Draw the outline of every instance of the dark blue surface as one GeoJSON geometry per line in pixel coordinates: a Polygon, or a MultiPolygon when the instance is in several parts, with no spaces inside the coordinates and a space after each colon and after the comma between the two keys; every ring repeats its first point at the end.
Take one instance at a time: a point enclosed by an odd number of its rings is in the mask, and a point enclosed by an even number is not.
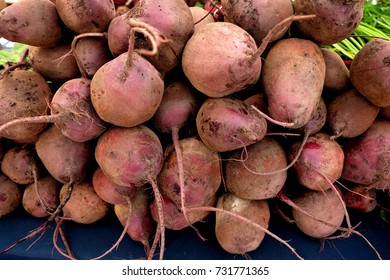
{"type": "MultiPolygon", "coordinates": [[[[213,224],[213,214],[205,222],[196,224],[202,235],[209,240],[203,242],[191,228],[179,232],[167,231],[165,259],[182,259],[199,260],[210,259],[217,260],[230,259],[291,260],[297,259],[288,248],[271,237],[266,236],[259,248],[245,256],[232,255],[222,250],[215,239],[213,224]]],[[[374,260],[378,259],[376,254],[360,236],[354,235],[348,238],[322,242],[316,239],[307,237],[296,229],[295,225],[286,222],[280,219],[278,215],[271,215],[270,230],[284,240],[289,240],[289,244],[305,259],[318,260],[343,259],[352,260],[374,260]]],[[[123,229],[111,212],[103,220],[91,225],[79,225],[69,221],[64,224],[64,230],[71,248],[78,259],[90,259],[100,255],[109,248],[118,238],[123,229]]],[[[358,213],[350,211],[353,226],[361,222],[357,229],[365,236],[380,253],[383,259],[390,259],[390,225],[380,218],[378,208],[372,213],[358,213]]],[[[36,237],[20,244],[5,254],[0,255],[0,259],[64,259],[53,246],[52,240],[53,226],[40,238],[36,237]]],[[[0,250],[4,249],[15,241],[25,236],[27,232],[41,225],[45,220],[30,217],[20,208],[19,210],[0,219],[0,250]]],[[[126,236],[117,249],[104,258],[116,260],[121,259],[137,259],[145,256],[143,246],[126,236]]]]}

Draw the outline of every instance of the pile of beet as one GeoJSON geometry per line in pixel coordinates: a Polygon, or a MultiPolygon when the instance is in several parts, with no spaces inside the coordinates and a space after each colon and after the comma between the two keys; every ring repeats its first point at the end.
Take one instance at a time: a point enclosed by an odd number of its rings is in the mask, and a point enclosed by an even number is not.
{"type": "Polygon", "coordinates": [[[258,249],[265,237],[275,238],[299,258],[304,258],[289,243],[268,230],[272,216],[279,215],[310,237],[323,240],[359,235],[381,259],[380,253],[350,220],[349,211],[369,212],[379,208],[387,213],[390,206],[380,202],[388,201],[390,182],[390,41],[379,38],[373,39],[362,49],[348,67],[339,55],[324,47],[349,37],[362,19],[363,0],[347,1],[314,0],[240,1],[227,0],[198,2],[178,0],[143,0],[123,1],[101,0],[21,0],[0,11],[0,37],[29,46],[25,62],[6,68],[0,75],[0,133],[1,141],[0,216],[8,215],[20,207],[32,216],[46,219],[43,224],[0,251],[6,253],[23,241],[36,238],[54,225],[53,245],[65,258],[76,259],[77,255],[67,243],[63,228],[64,223],[92,224],[111,214],[123,225],[123,233],[115,244],[97,259],[109,255],[127,234],[134,240],[143,244],[146,259],[164,258],[165,240],[172,232],[191,227],[200,239],[206,240],[197,226],[212,215],[216,239],[225,252],[244,255],[258,249]],[[60,238],[66,248],[60,248],[57,243],[60,238]]]}

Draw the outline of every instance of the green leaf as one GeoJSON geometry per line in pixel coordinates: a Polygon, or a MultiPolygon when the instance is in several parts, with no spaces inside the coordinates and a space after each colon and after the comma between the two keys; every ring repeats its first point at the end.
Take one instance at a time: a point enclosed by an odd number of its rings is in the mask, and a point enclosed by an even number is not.
{"type": "Polygon", "coordinates": [[[10,64],[19,62],[24,52],[28,47],[27,45],[19,43],[15,43],[13,49],[6,49],[0,50],[0,66],[4,66],[5,64],[10,63],[10,64]]]}
{"type": "Polygon", "coordinates": [[[390,223],[390,213],[382,209],[381,211],[380,209],[380,216],[385,222],[390,223]]]}

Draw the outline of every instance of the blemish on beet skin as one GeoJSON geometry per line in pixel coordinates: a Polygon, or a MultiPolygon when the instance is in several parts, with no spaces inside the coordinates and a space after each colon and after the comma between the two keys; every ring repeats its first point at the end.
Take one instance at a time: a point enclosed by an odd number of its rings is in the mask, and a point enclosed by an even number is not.
{"type": "Polygon", "coordinates": [[[321,145],[319,143],[315,142],[309,142],[305,144],[304,147],[306,149],[321,149],[321,145]]]}
{"type": "Polygon", "coordinates": [[[4,193],[0,193],[0,202],[3,202],[7,200],[7,195],[4,193]]]}

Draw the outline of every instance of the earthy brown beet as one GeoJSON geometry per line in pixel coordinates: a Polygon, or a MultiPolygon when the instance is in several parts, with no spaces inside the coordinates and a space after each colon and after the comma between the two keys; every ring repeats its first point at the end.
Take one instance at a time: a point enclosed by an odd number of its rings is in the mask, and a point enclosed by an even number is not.
{"type": "MultiPolygon", "coordinates": [[[[2,125],[16,119],[35,116],[46,115],[49,109],[48,105],[50,102],[53,96],[50,88],[46,81],[41,75],[34,71],[22,70],[15,70],[1,78],[0,79],[0,106],[2,109],[2,113],[0,116],[0,125],[2,125]]],[[[37,124],[20,124],[9,128],[2,132],[2,137],[8,138],[14,140],[22,140],[31,138],[45,129],[47,125],[45,123],[37,124]]]]}
{"type": "MultiPolygon", "coordinates": [[[[260,232],[258,228],[253,227],[244,222],[224,213],[217,212],[216,215],[215,232],[218,242],[225,251],[234,254],[244,254],[258,248],[263,240],[266,232],[260,232]]],[[[250,200],[242,199],[232,194],[225,194],[218,198],[217,207],[224,210],[229,211],[244,217],[261,226],[264,228],[268,229],[270,218],[270,210],[266,200],[250,200]]]]}
{"type": "Polygon", "coordinates": [[[382,107],[390,106],[390,96],[389,92],[390,86],[390,79],[388,78],[390,75],[390,41],[382,39],[373,39],[363,47],[354,58],[350,67],[350,76],[352,83],[357,90],[371,102],[377,106],[382,107]]]}
{"type": "Polygon", "coordinates": [[[70,44],[62,43],[50,48],[46,48],[30,46],[28,54],[28,58],[31,65],[34,70],[39,73],[46,79],[50,81],[55,82],[62,83],[70,79],[76,78],[80,76],[80,72],[75,59],[73,55],[68,55],[71,49],[70,44]]]}
{"type": "MultiPolygon", "coordinates": [[[[310,136],[305,144],[304,144],[302,152],[300,156],[294,165],[296,176],[299,183],[312,190],[323,191],[331,188],[331,184],[340,178],[342,173],[344,160],[344,153],[340,145],[335,141],[330,139],[330,136],[324,133],[320,132],[310,136]]],[[[298,141],[292,145],[288,153],[289,160],[292,160],[296,155],[303,141],[298,141]]]]}
{"type": "Polygon", "coordinates": [[[111,54],[108,47],[107,39],[105,38],[94,37],[85,37],[78,39],[76,45],[75,43],[74,55],[77,59],[78,66],[84,76],[88,78],[92,78],[93,76],[100,67],[112,59],[111,54]]]}
{"type": "Polygon", "coordinates": [[[114,211],[116,215],[123,227],[127,226],[127,232],[131,239],[137,241],[141,242],[145,247],[146,251],[150,250],[149,242],[149,238],[151,237],[156,226],[154,221],[151,215],[149,204],[150,204],[150,198],[149,193],[147,189],[143,187],[138,187],[136,192],[134,196],[129,200],[127,204],[122,204],[114,205],[114,211]]]}
{"type": "Polygon", "coordinates": [[[326,68],[326,73],[324,85],[324,88],[339,90],[345,89],[346,87],[350,85],[349,70],[346,65],[341,56],[334,51],[326,48],[321,48],[325,60],[326,68]]]}
{"type": "Polygon", "coordinates": [[[187,124],[190,119],[196,115],[197,110],[199,107],[199,103],[198,92],[187,82],[183,78],[185,77],[179,76],[179,78],[172,79],[164,81],[164,94],[161,102],[156,112],[153,117],[154,126],[160,131],[166,133],[172,133],[173,130],[178,129],[187,124]]]}
{"type": "Polygon", "coordinates": [[[127,22],[127,15],[123,14],[114,18],[110,23],[108,27],[107,35],[108,39],[108,45],[111,53],[115,58],[128,50],[129,44],[130,28],[127,22]]]}
{"type": "Polygon", "coordinates": [[[227,22],[215,22],[200,27],[188,41],[184,49],[182,59],[182,66],[185,74],[195,88],[210,97],[223,97],[243,89],[254,83],[259,79],[261,67],[261,61],[260,56],[254,54],[257,49],[255,41],[245,30],[234,24],[227,22]],[[199,59],[192,59],[195,57],[199,59]]]}
{"type": "Polygon", "coordinates": [[[40,218],[45,217],[49,217],[59,205],[59,195],[61,184],[49,175],[42,178],[38,179],[36,183],[29,184],[25,189],[23,193],[22,203],[24,208],[28,213],[34,217],[40,218]]]}
{"type": "Polygon", "coordinates": [[[328,106],[328,121],[335,137],[344,137],[351,138],[362,134],[369,128],[378,116],[380,108],[370,102],[355,89],[350,89],[339,94],[332,100],[328,106]]]}
{"type": "Polygon", "coordinates": [[[295,0],[293,2],[295,13],[300,14],[315,14],[316,18],[306,21],[298,22],[297,27],[301,33],[320,45],[329,45],[343,40],[352,34],[359,24],[363,16],[363,0],[295,0]]]}
{"type": "MultiPolygon", "coordinates": [[[[183,213],[182,208],[177,206],[173,201],[166,196],[162,195],[164,215],[164,221],[166,229],[177,230],[181,230],[192,225],[197,222],[201,221],[211,213],[208,211],[192,211],[187,214],[188,222],[183,213]]],[[[154,200],[150,206],[153,219],[157,222],[159,222],[158,210],[156,201],[154,200]]],[[[214,207],[218,198],[215,194],[210,200],[210,201],[206,202],[203,206],[210,207],[214,207]]]]}
{"type": "Polygon", "coordinates": [[[321,97],[317,107],[315,111],[309,120],[303,127],[299,128],[299,130],[309,134],[310,135],[314,134],[318,132],[323,128],[326,123],[327,119],[327,114],[328,110],[324,101],[321,97]]]}
{"type": "Polygon", "coordinates": [[[343,170],[342,177],[345,179],[358,184],[370,185],[370,188],[386,189],[390,188],[389,180],[390,168],[389,153],[390,155],[390,121],[382,119],[377,119],[366,132],[359,136],[343,142],[343,148],[345,155],[344,169],[343,170]]]}
{"type": "Polygon", "coordinates": [[[195,26],[195,31],[201,26],[205,24],[215,22],[213,15],[203,8],[202,8],[198,6],[192,6],[190,8],[195,26]]]}
{"type": "Polygon", "coordinates": [[[267,124],[265,119],[242,101],[227,97],[222,98],[209,98],[202,104],[197,114],[196,121],[197,130],[200,137],[206,146],[218,152],[222,152],[234,150],[254,143],[260,140],[265,136],[267,129],[267,124]]]}
{"type": "Polygon", "coordinates": [[[76,142],[85,142],[96,138],[102,134],[106,130],[107,126],[105,122],[103,122],[97,114],[92,104],[90,97],[90,90],[91,80],[86,78],[76,78],[67,81],[61,85],[54,95],[50,107],[52,116],[59,115],[58,119],[53,122],[61,131],[65,136],[76,142]]]}
{"type": "Polygon", "coordinates": [[[77,33],[98,32],[102,32],[106,30],[110,22],[116,15],[115,6],[113,0],[56,0],[56,6],[58,14],[64,23],[71,29],[77,33]]]}
{"type": "MultiPolygon", "coordinates": [[[[109,209],[109,204],[101,199],[96,193],[91,183],[85,181],[85,182],[74,185],[72,192],[69,199],[63,208],[63,216],[77,223],[84,224],[90,224],[95,222],[101,219],[108,213],[109,209]]],[[[60,199],[62,202],[66,195],[67,189],[68,189],[66,184],[60,189],[60,199]]]]}
{"type": "Polygon", "coordinates": [[[294,38],[289,38],[278,41],[270,50],[267,55],[263,66],[262,75],[262,79],[267,100],[269,105],[268,109],[270,116],[279,121],[295,124],[290,128],[299,128],[307,124],[316,109],[322,93],[325,77],[326,68],[325,63],[320,47],[309,40],[294,38]]]}
{"type": "MultiPolygon", "coordinates": [[[[276,0],[270,1],[254,0],[241,2],[236,0],[222,0],[221,2],[224,13],[224,21],[230,22],[236,24],[248,32],[255,40],[258,46],[259,46],[268,33],[272,28],[274,26],[286,18],[294,14],[293,6],[290,0],[276,0]]],[[[274,37],[272,41],[280,39],[290,27],[289,23],[274,37]]]]}
{"type": "Polygon", "coordinates": [[[158,137],[151,129],[143,125],[130,128],[114,127],[109,128],[105,133],[99,137],[95,150],[95,157],[97,162],[106,176],[114,183],[123,186],[141,186],[147,183],[152,179],[156,178],[162,167],[163,163],[163,153],[162,146],[158,137]]]}
{"type": "Polygon", "coordinates": [[[60,40],[62,35],[61,32],[60,21],[56,9],[56,5],[48,0],[19,0],[1,11],[0,14],[0,37],[3,37],[11,41],[18,42],[33,46],[44,47],[46,48],[55,46],[60,40]]]}
{"type": "Polygon", "coordinates": [[[35,146],[38,156],[50,174],[58,181],[64,184],[71,183],[78,183],[83,182],[92,163],[93,150],[89,143],[81,142],[76,142],[63,135],[59,129],[56,126],[52,125],[40,134],[35,146]]]}
{"type": "Polygon", "coordinates": [[[268,137],[266,137],[254,144],[247,147],[244,152],[242,149],[227,154],[224,169],[225,186],[228,190],[241,198],[255,200],[268,199],[276,196],[283,187],[287,177],[287,170],[268,175],[255,174],[258,173],[271,173],[286,168],[287,164],[287,159],[285,151],[278,142],[268,137]]]}
{"type": "Polygon", "coordinates": [[[92,183],[96,193],[105,201],[111,204],[127,204],[130,199],[135,195],[137,187],[131,186],[120,186],[112,182],[106,177],[99,166],[93,174],[92,179],[92,183]]]}
{"type": "MultiPolygon", "coordinates": [[[[166,72],[176,67],[179,63],[184,47],[194,31],[194,24],[191,12],[189,8],[185,2],[181,0],[160,0],[157,5],[154,0],[142,0],[136,2],[133,8],[126,14],[127,19],[131,19],[141,23],[142,24],[146,24],[157,30],[166,41],[159,45],[157,54],[151,56],[147,56],[147,58],[156,68],[159,72],[166,72]]],[[[151,44],[141,35],[136,41],[135,46],[136,48],[145,49],[151,49],[151,44]]],[[[131,25],[132,28],[136,27],[131,25]]]]}
{"type": "MultiPolygon", "coordinates": [[[[220,186],[222,179],[220,161],[218,153],[206,147],[200,140],[193,138],[187,138],[179,141],[180,147],[182,151],[183,159],[183,171],[185,179],[184,185],[185,201],[185,206],[204,206],[216,193],[220,186]]],[[[162,194],[170,198],[177,207],[181,209],[181,193],[178,168],[177,155],[176,151],[170,147],[165,154],[165,161],[162,169],[158,177],[159,184],[162,194]]]]}
{"type": "Polygon", "coordinates": [[[364,212],[370,212],[374,210],[377,206],[376,193],[376,189],[371,189],[364,185],[354,185],[347,191],[343,193],[343,197],[346,205],[349,209],[353,209],[357,211],[364,212]]]}
{"type": "Polygon", "coordinates": [[[292,208],[292,212],[295,222],[299,229],[307,235],[312,237],[319,238],[328,237],[339,229],[344,219],[345,215],[343,203],[333,189],[328,190],[323,192],[319,191],[308,190],[304,192],[294,200],[295,204],[301,209],[292,208]],[[314,216],[312,218],[308,215],[314,216]],[[305,210],[308,213],[304,213],[305,210]]]}
{"type": "Polygon", "coordinates": [[[124,53],[119,56],[111,60],[98,69],[92,79],[91,86],[91,101],[97,113],[101,119],[116,126],[131,127],[141,124],[152,118],[159,106],[163,96],[164,88],[164,83],[160,74],[152,64],[138,54],[134,53],[130,54],[124,53]]]}
{"type": "Polygon", "coordinates": [[[35,154],[31,148],[21,146],[17,146],[8,150],[7,150],[1,162],[1,171],[8,177],[13,181],[18,184],[29,184],[34,182],[38,175],[38,161],[35,154]]]}
{"type": "Polygon", "coordinates": [[[22,198],[22,192],[17,184],[4,175],[1,174],[0,177],[0,216],[6,215],[14,211],[18,207],[21,202],[22,198]]]}

